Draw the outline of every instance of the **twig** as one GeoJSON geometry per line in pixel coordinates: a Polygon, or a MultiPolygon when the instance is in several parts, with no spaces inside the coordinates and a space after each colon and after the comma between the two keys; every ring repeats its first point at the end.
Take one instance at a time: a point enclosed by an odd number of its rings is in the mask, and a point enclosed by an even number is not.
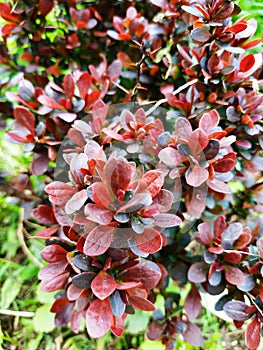
{"type": "Polygon", "coordinates": [[[0,314],[1,314],[18,317],[25,317],[29,318],[34,317],[35,313],[34,312],[18,311],[10,310],[0,309],[0,314]]]}
{"type": "MultiPolygon", "coordinates": [[[[179,87],[178,89],[174,90],[172,94],[175,95],[182,91],[186,88],[198,82],[198,79],[194,79],[179,87]]],[[[146,112],[146,116],[148,116],[153,112],[162,104],[167,102],[167,98],[166,98],[159,100],[155,105],[146,112]]]]}
{"type": "Polygon", "coordinates": [[[38,266],[41,268],[44,266],[41,262],[39,262],[36,258],[31,252],[28,248],[25,242],[23,232],[23,224],[24,210],[22,207],[20,210],[20,216],[17,231],[17,236],[21,245],[21,247],[25,255],[31,260],[38,266]]]}

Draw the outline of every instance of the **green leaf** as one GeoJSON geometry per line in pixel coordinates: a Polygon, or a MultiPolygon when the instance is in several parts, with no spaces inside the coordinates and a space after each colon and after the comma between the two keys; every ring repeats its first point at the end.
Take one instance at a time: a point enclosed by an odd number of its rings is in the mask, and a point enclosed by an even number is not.
{"type": "Polygon", "coordinates": [[[154,341],[146,340],[140,345],[139,350],[150,350],[148,349],[155,350],[165,350],[166,348],[164,344],[163,345],[161,341],[154,341]]]}
{"type": "Polygon", "coordinates": [[[39,345],[43,337],[43,335],[41,332],[40,335],[39,333],[35,339],[31,339],[28,343],[25,349],[26,350],[37,350],[39,347],[39,345]]]}
{"type": "Polygon", "coordinates": [[[5,280],[1,289],[1,300],[0,304],[2,309],[7,309],[12,303],[15,299],[19,293],[20,289],[22,285],[22,280],[19,279],[15,280],[11,279],[13,278],[9,278],[5,280]]]}
{"type": "Polygon", "coordinates": [[[51,304],[44,304],[38,308],[33,319],[33,323],[35,331],[38,332],[48,333],[55,329],[54,320],[55,315],[50,312],[50,310],[51,304]]]}
{"type": "Polygon", "coordinates": [[[36,297],[39,302],[44,303],[42,304],[48,303],[50,304],[54,302],[54,295],[58,292],[46,292],[41,289],[39,284],[37,287],[36,293],[36,297]]]}
{"type": "Polygon", "coordinates": [[[136,309],[136,310],[135,314],[127,316],[126,321],[127,328],[126,332],[132,334],[137,334],[146,330],[151,314],[150,312],[146,312],[141,310],[136,309]]]}

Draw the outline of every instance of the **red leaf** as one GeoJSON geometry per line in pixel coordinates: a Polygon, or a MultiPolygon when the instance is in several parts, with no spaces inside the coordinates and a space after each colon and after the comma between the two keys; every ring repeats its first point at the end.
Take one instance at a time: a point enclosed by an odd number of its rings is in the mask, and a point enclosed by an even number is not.
{"type": "Polygon", "coordinates": [[[165,213],[170,210],[171,207],[174,199],[172,192],[168,191],[169,190],[162,189],[159,193],[153,200],[153,206],[157,206],[158,210],[158,212],[163,213],[165,213]]]}
{"type": "Polygon", "coordinates": [[[45,238],[52,236],[52,235],[58,231],[60,227],[58,226],[54,227],[46,228],[44,229],[39,231],[34,237],[45,238]]]}
{"type": "Polygon", "coordinates": [[[182,220],[177,216],[173,214],[168,214],[164,213],[166,214],[158,214],[154,215],[154,224],[157,226],[164,228],[172,227],[180,225],[182,222],[182,220]]]}
{"type": "Polygon", "coordinates": [[[85,218],[89,220],[97,223],[102,225],[106,225],[110,223],[111,222],[113,217],[113,213],[111,210],[103,208],[98,207],[96,204],[89,203],[85,206],[84,210],[85,218]]]}
{"type": "Polygon", "coordinates": [[[46,246],[40,254],[43,259],[48,262],[52,263],[60,261],[67,259],[66,258],[67,251],[64,249],[59,245],[55,244],[51,244],[51,245],[46,246]]]}
{"type": "Polygon", "coordinates": [[[68,264],[66,261],[60,261],[58,262],[52,263],[45,266],[40,270],[38,275],[39,279],[43,280],[46,279],[50,279],[54,277],[65,273],[66,272],[65,270],[68,264]]]}
{"type": "Polygon", "coordinates": [[[193,168],[191,168],[190,172],[187,172],[186,177],[186,181],[189,185],[194,187],[198,187],[204,183],[208,178],[209,175],[208,170],[203,168],[197,164],[195,164],[193,168]]]}
{"type": "Polygon", "coordinates": [[[236,163],[235,157],[233,160],[233,157],[228,155],[227,155],[223,157],[223,158],[216,161],[212,163],[212,165],[215,171],[218,172],[222,173],[227,172],[233,169],[236,163]]]}
{"type": "Polygon", "coordinates": [[[203,339],[201,331],[198,326],[192,323],[188,322],[187,323],[187,329],[183,334],[184,340],[190,344],[194,346],[201,347],[203,344],[203,339]]]}
{"type": "Polygon", "coordinates": [[[71,197],[77,190],[77,188],[73,186],[63,182],[59,181],[54,181],[45,187],[45,191],[50,195],[54,197],[58,197],[67,198],[71,197]]]}
{"type": "Polygon", "coordinates": [[[122,334],[124,330],[124,321],[122,317],[119,317],[113,316],[112,324],[110,330],[111,328],[111,330],[115,336],[120,337],[122,334]]]}
{"type": "Polygon", "coordinates": [[[54,0],[40,0],[39,3],[39,9],[42,16],[46,16],[53,8],[54,4],[54,0]]]}
{"type": "Polygon", "coordinates": [[[130,296],[128,297],[131,304],[135,307],[145,311],[153,311],[155,310],[155,306],[148,300],[141,297],[135,295],[133,296],[128,295],[130,296]]]}
{"type": "Polygon", "coordinates": [[[70,101],[71,101],[74,95],[75,85],[73,78],[71,74],[66,74],[64,77],[62,85],[64,89],[66,94],[70,101]]]}
{"type": "Polygon", "coordinates": [[[214,223],[214,233],[216,237],[220,238],[222,233],[223,233],[227,226],[227,224],[224,216],[221,216],[217,217],[217,218],[214,223]]]}
{"type": "Polygon", "coordinates": [[[14,110],[14,115],[16,120],[28,130],[31,134],[35,135],[35,128],[34,130],[35,124],[35,118],[34,116],[27,108],[23,107],[16,107],[14,110]]]}
{"type": "Polygon", "coordinates": [[[110,246],[114,236],[116,229],[116,228],[108,226],[102,226],[104,225],[97,227],[96,227],[89,233],[86,239],[83,250],[86,255],[97,256],[102,254],[105,253],[110,246]]]}
{"type": "Polygon", "coordinates": [[[80,77],[77,83],[79,89],[80,95],[82,99],[86,99],[85,98],[91,86],[92,80],[92,79],[89,73],[88,72],[84,72],[80,77]]]}
{"type": "Polygon", "coordinates": [[[98,100],[94,105],[92,109],[93,124],[94,130],[98,134],[101,130],[102,125],[107,115],[108,111],[108,107],[102,100],[98,100]]]}
{"type": "Polygon", "coordinates": [[[244,275],[242,271],[238,268],[233,266],[225,266],[225,274],[226,280],[230,283],[234,285],[238,285],[243,283],[244,281],[244,275]]]}
{"type": "Polygon", "coordinates": [[[255,59],[253,54],[250,54],[246,56],[241,60],[240,65],[240,70],[241,72],[245,72],[252,68],[255,62],[255,59]]]}
{"type": "Polygon", "coordinates": [[[134,288],[139,287],[143,284],[140,282],[130,281],[132,282],[125,282],[119,281],[116,286],[116,289],[121,290],[125,290],[134,288]]]}
{"type": "Polygon", "coordinates": [[[222,20],[227,18],[230,17],[234,9],[234,3],[230,2],[227,2],[226,4],[219,8],[219,10],[213,15],[213,19],[216,20],[222,20]]]}
{"type": "Polygon", "coordinates": [[[198,225],[198,232],[196,233],[196,237],[201,244],[208,246],[211,244],[213,238],[211,229],[207,222],[204,222],[198,225]]]}
{"type": "Polygon", "coordinates": [[[215,110],[213,110],[209,112],[204,114],[200,120],[199,125],[199,126],[204,132],[209,133],[211,129],[215,128],[218,125],[219,121],[220,118],[218,112],[215,110]]]}
{"type": "MultiPolygon", "coordinates": [[[[58,103],[50,97],[46,95],[41,95],[37,98],[38,102],[39,102],[45,106],[46,106],[52,109],[64,110],[64,107],[58,103]]],[[[44,1],[46,0],[42,0],[44,1]]]]}
{"type": "Polygon", "coordinates": [[[188,145],[191,150],[193,155],[197,155],[198,154],[207,146],[209,141],[208,137],[204,131],[202,129],[198,128],[199,129],[194,130],[190,137],[189,136],[188,145]]]}
{"type": "Polygon", "coordinates": [[[186,298],[184,307],[189,319],[195,319],[199,314],[201,310],[201,297],[198,290],[194,284],[193,283],[190,291],[186,298]]]}
{"type": "Polygon", "coordinates": [[[169,166],[175,166],[180,164],[186,160],[186,157],[184,156],[179,152],[173,148],[172,147],[168,147],[161,150],[158,155],[159,159],[165,164],[169,166]]]}
{"type": "Polygon", "coordinates": [[[114,199],[112,197],[110,193],[110,191],[107,185],[106,185],[103,183],[97,182],[92,185],[92,193],[93,199],[95,203],[98,207],[107,208],[108,208],[114,199]]]}
{"type": "Polygon", "coordinates": [[[103,336],[107,333],[110,328],[112,324],[113,317],[109,302],[106,298],[106,300],[101,300],[97,299],[90,305],[86,313],[86,322],[87,330],[91,338],[99,338],[103,336]]]}
{"type": "Polygon", "coordinates": [[[143,176],[139,183],[138,187],[136,191],[138,192],[142,192],[149,191],[151,195],[152,199],[153,198],[158,195],[164,183],[164,178],[163,173],[157,170],[151,170],[147,172],[143,175],[143,176]]]}
{"type": "Polygon", "coordinates": [[[162,238],[159,232],[156,230],[149,228],[145,228],[144,232],[141,234],[136,235],[136,244],[139,250],[146,253],[152,254],[160,250],[162,246],[162,238]]]}
{"type": "Polygon", "coordinates": [[[201,283],[206,281],[207,280],[207,276],[208,266],[206,263],[202,262],[196,262],[189,268],[188,273],[188,277],[189,281],[196,283],[201,283]]]}
{"type": "Polygon", "coordinates": [[[245,333],[245,342],[247,346],[250,350],[254,350],[257,349],[260,343],[260,327],[261,329],[260,323],[257,318],[256,316],[253,321],[247,326],[245,333]]]}
{"type": "Polygon", "coordinates": [[[146,207],[152,204],[152,199],[150,194],[146,193],[138,193],[130,200],[124,205],[118,209],[117,213],[133,213],[137,212],[146,207]]]}
{"type": "Polygon", "coordinates": [[[48,168],[49,161],[50,161],[47,155],[45,154],[35,154],[33,160],[31,164],[31,170],[34,175],[41,175],[45,173],[48,168]]]}
{"type": "Polygon", "coordinates": [[[114,279],[107,273],[103,271],[100,271],[100,272],[93,280],[91,284],[91,288],[93,292],[100,300],[104,300],[105,299],[113,293],[116,288],[117,285],[114,279]]]}
{"type": "Polygon", "coordinates": [[[38,220],[39,223],[46,225],[52,225],[57,223],[53,210],[50,206],[46,205],[39,205],[38,208],[34,209],[32,213],[34,217],[38,220]]]}
{"type": "Polygon", "coordinates": [[[139,288],[148,289],[153,289],[158,283],[162,275],[161,276],[161,271],[157,264],[156,264],[151,261],[143,259],[140,259],[140,263],[137,265],[131,268],[123,273],[120,278],[123,282],[128,282],[132,281],[137,282],[141,282],[142,284],[143,285],[139,288]]]}
{"type": "Polygon", "coordinates": [[[68,300],[66,297],[62,297],[57,299],[56,300],[52,305],[50,311],[50,312],[57,313],[61,311],[66,305],[69,301],[68,300]]]}
{"type": "Polygon", "coordinates": [[[239,263],[242,259],[242,254],[237,252],[229,252],[231,253],[227,253],[224,258],[224,261],[227,262],[235,264],[239,263]]]}
{"type": "Polygon", "coordinates": [[[66,272],[60,275],[56,276],[49,280],[46,279],[41,281],[40,286],[41,289],[47,292],[50,292],[58,290],[63,289],[68,281],[68,272],[66,272]]]}

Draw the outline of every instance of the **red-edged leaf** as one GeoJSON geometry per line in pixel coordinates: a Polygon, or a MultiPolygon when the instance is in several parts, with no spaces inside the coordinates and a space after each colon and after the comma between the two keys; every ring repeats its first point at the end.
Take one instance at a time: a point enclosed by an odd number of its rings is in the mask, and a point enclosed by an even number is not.
{"type": "Polygon", "coordinates": [[[186,177],[186,181],[189,185],[194,187],[198,187],[204,183],[208,178],[209,175],[208,170],[203,168],[197,164],[195,164],[193,168],[191,168],[190,172],[187,172],[186,177]]]}
{"type": "Polygon", "coordinates": [[[180,225],[182,222],[181,218],[173,214],[168,214],[164,213],[166,214],[158,214],[154,215],[154,224],[157,226],[164,228],[172,227],[180,225]]]}
{"type": "Polygon", "coordinates": [[[201,28],[197,28],[192,31],[191,34],[192,39],[193,39],[202,43],[206,42],[210,39],[211,35],[208,30],[203,27],[201,28]]]}
{"type": "Polygon", "coordinates": [[[202,262],[196,262],[189,268],[188,273],[188,277],[189,281],[196,283],[201,283],[206,281],[207,279],[208,266],[206,263],[202,262]]]}
{"type": "Polygon", "coordinates": [[[204,222],[198,225],[198,232],[196,233],[196,237],[200,243],[205,245],[208,246],[211,244],[213,238],[211,229],[207,222],[204,222]]]}
{"type": "Polygon", "coordinates": [[[103,123],[107,115],[108,111],[108,107],[101,99],[94,104],[92,111],[93,123],[94,132],[99,133],[101,129],[103,123]]]}
{"type": "Polygon", "coordinates": [[[102,225],[106,225],[110,223],[112,220],[113,216],[113,212],[106,208],[101,208],[96,205],[96,204],[89,203],[85,206],[84,210],[85,218],[89,220],[97,223],[102,225]]]}
{"type": "Polygon", "coordinates": [[[54,197],[69,197],[73,195],[77,190],[77,188],[73,186],[63,182],[59,181],[54,181],[45,187],[45,191],[50,195],[54,197]]]}
{"type": "Polygon", "coordinates": [[[242,224],[238,222],[236,222],[229,224],[229,225],[224,231],[222,234],[222,237],[223,241],[228,241],[232,243],[239,238],[240,235],[242,234],[243,228],[242,224]]]}
{"type": "Polygon", "coordinates": [[[64,288],[68,281],[68,272],[66,272],[60,275],[56,276],[55,276],[51,279],[46,279],[41,281],[40,286],[41,289],[47,292],[50,292],[62,289],[64,288]]]}
{"type": "Polygon", "coordinates": [[[162,276],[161,271],[157,264],[156,264],[151,261],[143,259],[140,259],[140,263],[137,265],[131,268],[123,273],[120,278],[123,282],[128,282],[132,281],[137,282],[141,282],[142,284],[141,288],[146,289],[153,289],[158,283],[161,277],[162,276]]]}
{"type": "Polygon", "coordinates": [[[62,85],[68,98],[69,98],[71,101],[74,95],[75,85],[73,78],[71,74],[66,74],[64,77],[62,85]]]}
{"type": "Polygon", "coordinates": [[[122,334],[124,330],[124,321],[122,317],[119,317],[113,316],[111,328],[110,328],[112,332],[115,336],[120,337],[122,334]]]}
{"type": "Polygon", "coordinates": [[[98,207],[107,208],[108,208],[113,201],[114,201],[114,197],[111,196],[110,191],[107,185],[106,185],[103,183],[97,182],[92,185],[92,193],[93,199],[95,203],[98,207]]]}
{"type": "Polygon", "coordinates": [[[187,322],[187,329],[183,334],[184,340],[190,344],[194,346],[201,347],[203,344],[203,339],[201,331],[199,327],[193,323],[187,322]]]}
{"type": "Polygon", "coordinates": [[[52,263],[60,261],[67,259],[66,258],[67,251],[64,249],[59,245],[55,244],[51,244],[51,245],[46,246],[40,254],[43,259],[48,262],[52,263]]]}
{"type": "Polygon", "coordinates": [[[67,303],[68,305],[68,299],[65,297],[60,298],[56,299],[56,300],[53,304],[50,310],[50,312],[57,313],[61,311],[66,305],[67,303]]]}
{"type": "Polygon", "coordinates": [[[207,185],[213,190],[217,192],[227,194],[231,194],[232,192],[231,188],[228,185],[221,181],[216,179],[212,180],[207,180],[207,185]]]}
{"type": "MultiPolygon", "coordinates": [[[[45,106],[46,106],[52,109],[64,110],[64,107],[58,103],[50,97],[46,95],[41,95],[37,98],[38,102],[39,102],[45,106]]],[[[42,0],[44,1],[46,0],[42,0]]]]}
{"type": "Polygon", "coordinates": [[[204,114],[200,120],[199,125],[199,126],[204,132],[209,133],[211,129],[215,128],[218,125],[219,121],[220,118],[218,112],[215,110],[213,110],[209,112],[204,114]]]}
{"type": "Polygon", "coordinates": [[[243,249],[250,243],[252,236],[250,229],[245,227],[242,234],[240,234],[240,235],[236,241],[234,242],[233,247],[235,249],[241,250],[243,249]]]}
{"type": "Polygon", "coordinates": [[[208,145],[209,139],[207,135],[202,129],[198,128],[199,129],[194,130],[188,140],[188,145],[190,148],[193,155],[197,155],[198,154],[208,145]]]}
{"type": "Polygon", "coordinates": [[[18,122],[26,128],[31,134],[35,135],[35,118],[34,116],[27,108],[18,106],[14,110],[14,116],[17,121],[18,122]]]}
{"type": "Polygon", "coordinates": [[[45,238],[49,237],[56,233],[59,229],[61,227],[57,226],[55,227],[46,228],[44,229],[39,231],[34,237],[45,238]]]}
{"type": "Polygon", "coordinates": [[[119,281],[116,286],[116,289],[121,290],[125,290],[134,288],[139,287],[143,284],[140,282],[130,281],[132,282],[125,282],[119,281]]]}
{"type": "Polygon", "coordinates": [[[186,12],[191,14],[196,17],[204,18],[203,14],[197,9],[195,7],[183,5],[183,6],[180,7],[186,12]]]}
{"type": "Polygon", "coordinates": [[[107,333],[111,326],[113,317],[109,302],[106,298],[106,300],[101,300],[97,299],[90,305],[86,313],[86,322],[87,330],[91,338],[99,338],[103,336],[107,333]]]}
{"type": "Polygon", "coordinates": [[[91,284],[91,288],[93,292],[100,300],[104,300],[105,299],[113,293],[117,286],[116,282],[108,273],[104,271],[100,271],[100,272],[93,280],[91,284]]]}
{"type": "Polygon", "coordinates": [[[232,156],[233,155],[227,155],[223,157],[223,158],[216,161],[212,164],[215,171],[218,172],[222,173],[227,172],[233,169],[236,163],[236,160],[234,156],[234,160],[232,156]]]}
{"type": "Polygon", "coordinates": [[[250,314],[246,312],[247,307],[248,307],[244,302],[235,300],[234,301],[230,301],[225,304],[223,308],[224,312],[231,318],[238,321],[244,321],[250,318],[251,316],[250,314]]]}
{"type": "Polygon", "coordinates": [[[140,192],[149,191],[152,197],[153,198],[157,196],[161,189],[164,183],[164,178],[163,173],[157,170],[150,170],[144,174],[138,185],[137,192],[140,192]]]}
{"type": "Polygon", "coordinates": [[[225,266],[225,277],[228,282],[234,285],[242,284],[244,281],[244,275],[242,271],[238,268],[233,266],[225,266]]]}
{"type": "Polygon", "coordinates": [[[231,15],[234,10],[234,3],[230,2],[227,2],[226,4],[219,8],[219,10],[213,15],[213,19],[216,20],[222,20],[227,18],[231,16],[231,15]]]}
{"type": "Polygon", "coordinates": [[[216,237],[220,238],[222,233],[223,233],[227,226],[226,220],[224,216],[220,216],[218,217],[217,217],[214,223],[214,233],[216,237]]]}
{"type": "Polygon", "coordinates": [[[88,194],[86,189],[84,189],[79,192],[75,193],[69,200],[66,204],[65,209],[65,210],[67,214],[71,214],[80,209],[85,203],[88,198],[88,194]]]}
{"type": "Polygon", "coordinates": [[[247,346],[250,350],[254,350],[257,349],[260,343],[260,332],[261,326],[259,321],[258,320],[256,316],[253,321],[247,326],[245,333],[245,342],[247,346]]]}
{"type": "Polygon", "coordinates": [[[39,205],[38,208],[34,209],[32,213],[34,217],[38,220],[39,223],[46,225],[52,225],[57,223],[53,210],[50,206],[46,205],[39,205]]]}
{"type": "Polygon", "coordinates": [[[146,311],[153,311],[155,310],[155,306],[148,300],[138,296],[128,296],[129,300],[132,305],[137,308],[146,311]]]}
{"type": "Polygon", "coordinates": [[[102,254],[106,252],[106,251],[110,246],[114,236],[116,230],[114,227],[106,226],[102,226],[96,227],[89,233],[86,239],[83,250],[86,255],[97,256],[102,254]]]}
{"type": "Polygon", "coordinates": [[[159,159],[165,164],[169,166],[175,166],[180,164],[186,160],[186,157],[184,156],[179,152],[173,148],[172,147],[168,147],[161,150],[158,155],[159,159]]]}
{"type": "Polygon", "coordinates": [[[224,248],[222,247],[209,247],[208,250],[210,253],[219,254],[219,255],[223,253],[224,252],[224,248]]]}
{"type": "Polygon", "coordinates": [[[40,0],[39,3],[38,7],[39,7],[40,12],[42,16],[46,16],[52,9],[54,5],[54,0],[40,0]]]}
{"type": "Polygon", "coordinates": [[[145,253],[153,254],[154,253],[160,250],[162,246],[162,237],[158,231],[150,228],[145,228],[143,234],[140,234],[136,235],[136,244],[139,250],[145,253]]]}
{"type": "Polygon", "coordinates": [[[201,310],[201,299],[200,294],[198,290],[194,284],[193,283],[190,291],[186,298],[184,307],[189,319],[195,319],[199,314],[201,310]]]}

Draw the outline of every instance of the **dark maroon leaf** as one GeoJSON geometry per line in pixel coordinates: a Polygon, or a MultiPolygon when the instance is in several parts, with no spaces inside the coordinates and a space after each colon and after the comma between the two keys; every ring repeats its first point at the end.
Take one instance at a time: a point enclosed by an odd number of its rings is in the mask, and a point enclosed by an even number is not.
{"type": "Polygon", "coordinates": [[[245,312],[248,306],[243,302],[242,301],[238,301],[234,300],[236,301],[230,301],[225,304],[223,309],[226,314],[231,318],[238,321],[243,321],[247,320],[252,316],[245,312]]]}
{"type": "Polygon", "coordinates": [[[99,338],[103,336],[107,333],[111,326],[113,317],[110,305],[108,299],[104,300],[101,300],[97,299],[90,305],[86,313],[86,322],[87,330],[89,334],[92,338],[99,338]]]}
{"type": "Polygon", "coordinates": [[[119,278],[120,279],[124,282],[128,282],[132,281],[137,282],[141,282],[142,284],[141,288],[147,289],[151,289],[155,287],[158,283],[161,277],[161,271],[157,264],[156,264],[151,261],[143,259],[140,259],[140,263],[137,265],[124,272],[119,278]]]}
{"type": "Polygon", "coordinates": [[[94,278],[95,278],[96,274],[97,273],[91,272],[84,272],[82,273],[77,275],[72,278],[72,283],[78,288],[82,289],[89,288],[91,287],[91,283],[94,278]]]}
{"type": "Polygon", "coordinates": [[[34,135],[35,133],[35,118],[34,116],[27,108],[18,106],[14,110],[14,115],[16,120],[27,129],[30,133],[34,135]]]}
{"type": "Polygon", "coordinates": [[[39,3],[39,9],[42,16],[46,16],[52,9],[54,5],[54,0],[40,0],[39,3]]]}
{"type": "Polygon", "coordinates": [[[39,205],[38,208],[34,209],[32,213],[34,217],[38,220],[39,223],[46,225],[52,225],[57,223],[57,221],[54,215],[53,209],[49,206],[45,205],[39,205]]]}
{"type": "Polygon", "coordinates": [[[68,281],[68,272],[66,272],[57,276],[53,276],[52,279],[45,279],[41,281],[40,286],[41,289],[47,292],[50,292],[62,289],[64,288],[68,281]]]}
{"type": "Polygon", "coordinates": [[[45,261],[50,262],[55,262],[65,260],[66,258],[67,251],[61,247],[62,246],[56,244],[52,244],[52,245],[47,246],[42,250],[41,255],[41,256],[45,261]]]}
{"type": "Polygon", "coordinates": [[[67,266],[67,262],[63,261],[59,261],[54,263],[46,265],[40,270],[38,275],[39,279],[50,279],[54,277],[55,276],[65,273],[65,270],[67,266]]]}
{"type": "Polygon", "coordinates": [[[159,322],[153,321],[152,321],[148,327],[147,331],[146,335],[147,334],[148,339],[153,340],[151,341],[160,339],[163,334],[164,330],[166,326],[166,323],[162,324],[157,323],[159,322]]]}
{"type": "Polygon", "coordinates": [[[60,327],[67,324],[70,320],[72,315],[72,312],[74,307],[74,303],[70,302],[68,303],[67,303],[63,309],[55,315],[55,325],[56,327],[60,327]]]}
{"type": "Polygon", "coordinates": [[[188,277],[189,281],[196,283],[200,283],[205,282],[207,278],[208,266],[206,263],[202,262],[198,262],[196,263],[195,263],[189,268],[188,273],[188,277]]]}
{"type": "Polygon", "coordinates": [[[261,327],[260,323],[257,318],[254,318],[252,322],[247,326],[245,333],[245,342],[247,346],[250,350],[254,350],[257,349],[260,343],[260,331],[261,327]]]}
{"type": "Polygon", "coordinates": [[[184,306],[186,313],[190,320],[191,319],[195,319],[199,314],[201,310],[201,298],[198,290],[194,284],[193,283],[190,291],[187,296],[185,300],[185,304],[184,306]]]}
{"type": "Polygon", "coordinates": [[[210,139],[208,144],[203,151],[204,155],[206,160],[210,160],[214,158],[218,154],[220,147],[220,142],[214,139],[210,139]]]}
{"type": "Polygon", "coordinates": [[[202,334],[200,328],[196,325],[192,323],[188,322],[186,322],[187,326],[187,330],[183,333],[184,340],[190,344],[194,346],[198,346],[198,347],[202,346],[203,342],[203,339],[202,334]]]}
{"type": "Polygon", "coordinates": [[[104,300],[114,292],[116,288],[116,282],[113,277],[110,276],[107,272],[103,271],[101,271],[93,280],[91,284],[91,288],[93,292],[100,300],[104,300]]]}
{"type": "Polygon", "coordinates": [[[66,74],[64,77],[62,85],[68,98],[69,98],[71,101],[74,95],[75,84],[73,78],[71,74],[66,74]]]}
{"type": "Polygon", "coordinates": [[[222,20],[227,18],[231,16],[231,15],[234,10],[234,3],[230,2],[226,2],[213,16],[213,19],[216,20],[222,20]]]}
{"type": "Polygon", "coordinates": [[[139,310],[150,311],[154,311],[155,309],[154,305],[148,300],[138,296],[134,295],[128,297],[131,304],[135,307],[141,309],[139,310]]]}
{"type": "Polygon", "coordinates": [[[46,154],[35,154],[33,160],[31,164],[31,170],[34,175],[41,175],[46,172],[47,168],[48,170],[49,161],[50,161],[46,154]]]}

